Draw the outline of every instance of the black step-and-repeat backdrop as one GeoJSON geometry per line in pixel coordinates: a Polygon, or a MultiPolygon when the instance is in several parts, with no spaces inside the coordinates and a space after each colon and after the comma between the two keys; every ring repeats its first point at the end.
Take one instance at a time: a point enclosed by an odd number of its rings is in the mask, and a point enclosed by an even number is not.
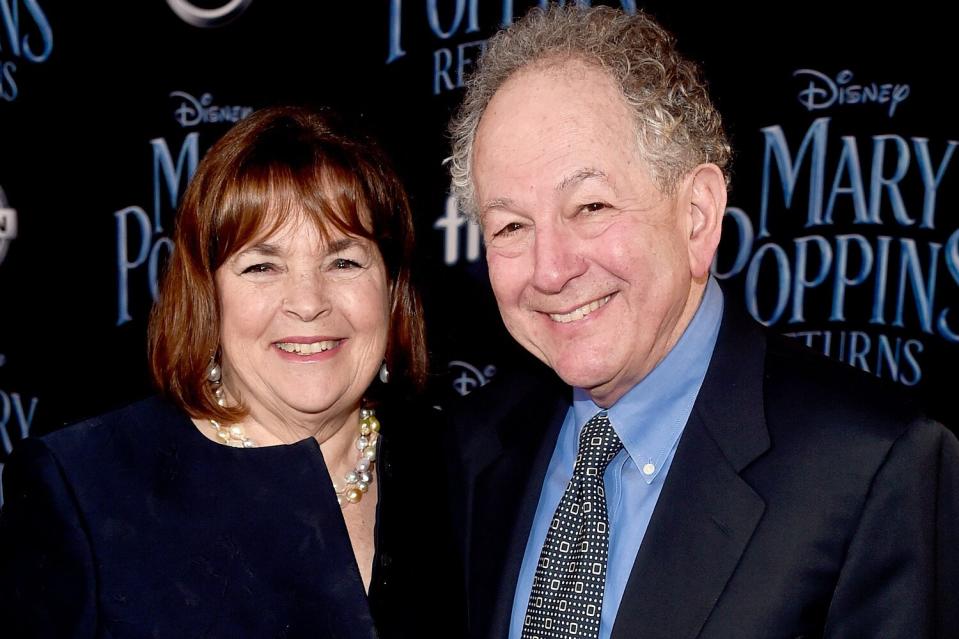
{"type": "MultiPolygon", "coordinates": [[[[366,124],[391,152],[410,192],[417,221],[419,271],[426,299],[436,395],[467,393],[516,361],[488,290],[480,232],[464,219],[447,193],[445,125],[488,35],[538,3],[515,0],[382,0],[378,2],[312,2],[269,0],[162,0],[88,3],[45,0],[0,0],[0,465],[16,442],[149,394],[145,360],[145,320],[166,258],[178,200],[204,151],[232,124],[257,108],[276,103],[327,104],[366,124]]],[[[682,50],[702,63],[736,147],[733,187],[716,274],[725,284],[728,303],[743,305],[758,320],[834,358],[922,392],[937,417],[955,425],[953,364],[959,351],[959,201],[952,22],[942,10],[911,2],[892,13],[870,3],[859,8],[799,3],[789,8],[769,9],[622,0],[625,10],[648,9],[678,35],[682,50]]]]}

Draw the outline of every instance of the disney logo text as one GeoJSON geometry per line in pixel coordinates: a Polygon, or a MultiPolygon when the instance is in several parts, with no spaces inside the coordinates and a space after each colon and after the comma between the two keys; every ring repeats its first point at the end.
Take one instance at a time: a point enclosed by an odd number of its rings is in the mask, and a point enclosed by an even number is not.
{"type": "Polygon", "coordinates": [[[888,104],[888,115],[892,118],[899,103],[903,102],[910,95],[910,86],[906,84],[878,83],[852,84],[853,72],[847,69],[839,72],[834,80],[821,72],[811,69],[799,69],[792,74],[796,77],[809,77],[809,84],[798,93],[798,101],[810,111],[828,108],[836,104],[865,104],[869,103],[888,104]]]}
{"type": "Polygon", "coordinates": [[[174,116],[178,123],[183,127],[195,126],[201,123],[236,122],[253,113],[253,108],[248,106],[222,106],[212,105],[213,99],[211,93],[204,93],[198,99],[187,93],[180,91],[173,91],[169,96],[182,99],[180,104],[174,111],[174,116]]]}

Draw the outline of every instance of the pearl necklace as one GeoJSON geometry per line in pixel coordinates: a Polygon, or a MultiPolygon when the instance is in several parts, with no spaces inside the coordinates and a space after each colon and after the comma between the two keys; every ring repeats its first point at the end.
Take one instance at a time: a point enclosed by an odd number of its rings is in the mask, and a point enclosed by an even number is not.
{"type": "MultiPolygon", "coordinates": [[[[373,471],[376,458],[376,443],[380,429],[380,424],[373,409],[360,409],[359,434],[354,445],[359,452],[359,457],[352,470],[344,476],[345,485],[341,487],[333,482],[338,502],[341,507],[359,502],[368,491],[374,476],[373,471]]],[[[228,446],[242,448],[254,448],[257,444],[247,436],[242,426],[235,424],[226,428],[215,419],[208,420],[215,430],[219,442],[228,446]]]]}

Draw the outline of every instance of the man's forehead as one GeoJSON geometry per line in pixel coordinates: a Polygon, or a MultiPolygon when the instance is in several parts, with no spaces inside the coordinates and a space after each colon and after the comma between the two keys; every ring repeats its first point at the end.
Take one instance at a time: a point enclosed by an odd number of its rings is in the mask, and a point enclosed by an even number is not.
{"type": "Polygon", "coordinates": [[[557,90],[566,90],[580,96],[585,100],[596,103],[602,98],[615,98],[625,109],[626,101],[618,84],[609,73],[601,68],[576,59],[567,60],[548,65],[534,63],[518,70],[505,80],[493,94],[485,110],[484,117],[506,98],[519,94],[521,103],[531,106],[547,103],[554,99],[557,90]]]}
{"type": "MultiPolygon", "coordinates": [[[[488,211],[501,210],[516,212],[527,209],[535,202],[542,205],[548,197],[558,203],[564,196],[595,185],[609,188],[614,196],[617,192],[646,193],[645,200],[660,194],[649,189],[653,172],[640,146],[634,113],[623,97],[620,88],[606,72],[576,60],[567,62],[577,70],[572,74],[563,74],[556,66],[526,69],[510,78],[494,95],[478,127],[474,145],[472,170],[476,209],[481,220],[488,211]]],[[[603,191],[589,197],[604,197],[603,191]]]]}
{"type": "MultiPolygon", "coordinates": [[[[619,88],[603,71],[584,67],[585,76],[580,78],[546,69],[525,70],[511,77],[493,96],[480,119],[475,138],[474,154],[483,154],[483,148],[495,143],[498,159],[510,162],[542,148],[543,152],[561,151],[562,147],[573,143],[586,144],[597,141],[605,145],[634,145],[637,141],[634,117],[619,88]],[[513,151],[503,156],[503,150],[513,151]]],[[[589,165],[588,157],[581,160],[589,165]]]]}
{"type": "MultiPolygon", "coordinates": [[[[582,183],[591,180],[596,180],[604,183],[608,183],[608,176],[606,171],[602,169],[593,167],[582,167],[571,171],[556,182],[553,189],[558,194],[571,190],[582,183]]],[[[509,197],[495,197],[481,203],[480,210],[481,215],[486,211],[497,208],[506,209],[513,207],[515,203],[513,199],[509,197]]]]}

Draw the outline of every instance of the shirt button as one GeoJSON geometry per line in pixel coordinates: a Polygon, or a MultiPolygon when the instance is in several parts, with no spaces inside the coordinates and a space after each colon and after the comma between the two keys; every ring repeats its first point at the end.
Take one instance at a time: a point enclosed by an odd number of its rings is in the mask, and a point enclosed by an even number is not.
{"type": "Polygon", "coordinates": [[[649,462],[642,467],[642,473],[647,476],[651,475],[656,471],[656,467],[653,463],[649,462]]]}

